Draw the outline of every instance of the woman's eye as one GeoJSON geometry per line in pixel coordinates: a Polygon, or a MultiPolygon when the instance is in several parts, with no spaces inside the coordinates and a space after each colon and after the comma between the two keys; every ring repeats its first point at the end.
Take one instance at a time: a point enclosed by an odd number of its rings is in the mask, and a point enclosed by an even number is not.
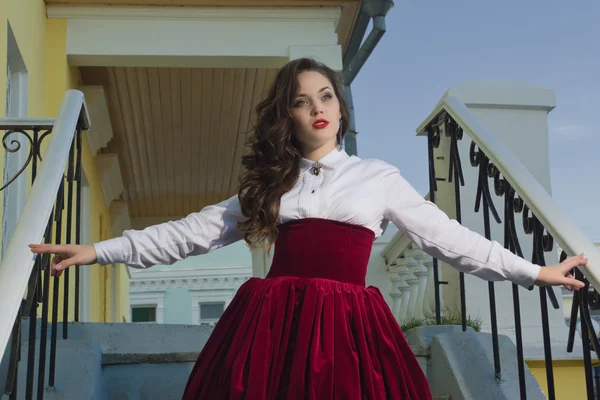
{"type": "Polygon", "coordinates": [[[324,100],[328,100],[332,98],[333,97],[332,95],[328,93],[329,94],[325,94],[323,97],[324,100]]]}
{"type": "Polygon", "coordinates": [[[301,100],[297,101],[294,105],[294,107],[298,107],[304,104],[307,104],[307,101],[305,100],[301,100]]]}

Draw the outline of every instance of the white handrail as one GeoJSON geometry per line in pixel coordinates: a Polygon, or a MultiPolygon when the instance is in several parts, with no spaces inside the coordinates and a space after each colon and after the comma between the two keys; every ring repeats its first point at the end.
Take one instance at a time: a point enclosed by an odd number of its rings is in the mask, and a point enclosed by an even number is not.
{"type": "Polygon", "coordinates": [[[12,329],[33,268],[35,257],[27,246],[32,243],[40,243],[43,237],[66,166],[71,145],[78,123],[81,119],[85,130],[89,125],[89,119],[85,105],[83,93],[76,90],[70,90],[65,94],[44,154],[44,161],[41,165],[13,235],[0,265],[0,359],[2,359],[10,337],[12,329]]]}
{"type": "Polygon", "coordinates": [[[423,133],[427,125],[443,111],[447,112],[469,136],[494,164],[556,241],[568,254],[573,255],[584,253],[588,260],[588,265],[582,269],[585,276],[596,289],[600,289],[600,251],[560,209],[550,195],[530,172],[505,144],[498,140],[496,136],[481,123],[475,115],[457,97],[449,96],[439,102],[427,119],[417,129],[418,134],[423,133]]]}

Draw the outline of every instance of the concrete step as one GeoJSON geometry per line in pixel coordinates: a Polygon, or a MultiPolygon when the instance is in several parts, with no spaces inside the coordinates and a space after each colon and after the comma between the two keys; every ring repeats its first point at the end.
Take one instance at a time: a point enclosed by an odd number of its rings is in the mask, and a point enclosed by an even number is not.
{"type": "Polygon", "coordinates": [[[106,366],[109,365],[136,364],[154,364],[177,363],[194,363],[199,355],[199,352],[167,352],[163,353],[154,354],[144,353],[104,353],[102,356],[102,364],[106,366]]]}
{"type": "Polygon", "coordinates": [[[419,345],[410,345],[411,348],[423,372],[428,379],[429,377],[428,369],[429,355],[429,348],[425,346],[419,345]]]}

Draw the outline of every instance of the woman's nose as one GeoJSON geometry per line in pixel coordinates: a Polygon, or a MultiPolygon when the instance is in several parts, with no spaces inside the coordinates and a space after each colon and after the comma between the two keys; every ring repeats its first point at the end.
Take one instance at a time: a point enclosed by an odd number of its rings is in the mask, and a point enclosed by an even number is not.
{"type": "Polygon", "coordinates": [[[314,115],[318,115],[318,114],[322,113],[322,108],[319,106],[315,106],[314,108],[313,106],[312,113],[311,113],[314,117],[314,115]]]}

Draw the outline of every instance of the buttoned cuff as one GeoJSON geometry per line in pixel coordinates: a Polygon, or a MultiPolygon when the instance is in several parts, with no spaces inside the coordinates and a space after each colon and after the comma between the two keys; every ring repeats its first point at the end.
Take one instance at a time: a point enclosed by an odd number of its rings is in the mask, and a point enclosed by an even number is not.
{"type": "Polygon", "coordinates": [[[116,238],[110,239],[93,244],[96,251],[97,261],[98,264],[103,265],[119,263],[127,264],[127,255],[132,254],[131,243],[126,237],[118,237],[116,238]]]}

